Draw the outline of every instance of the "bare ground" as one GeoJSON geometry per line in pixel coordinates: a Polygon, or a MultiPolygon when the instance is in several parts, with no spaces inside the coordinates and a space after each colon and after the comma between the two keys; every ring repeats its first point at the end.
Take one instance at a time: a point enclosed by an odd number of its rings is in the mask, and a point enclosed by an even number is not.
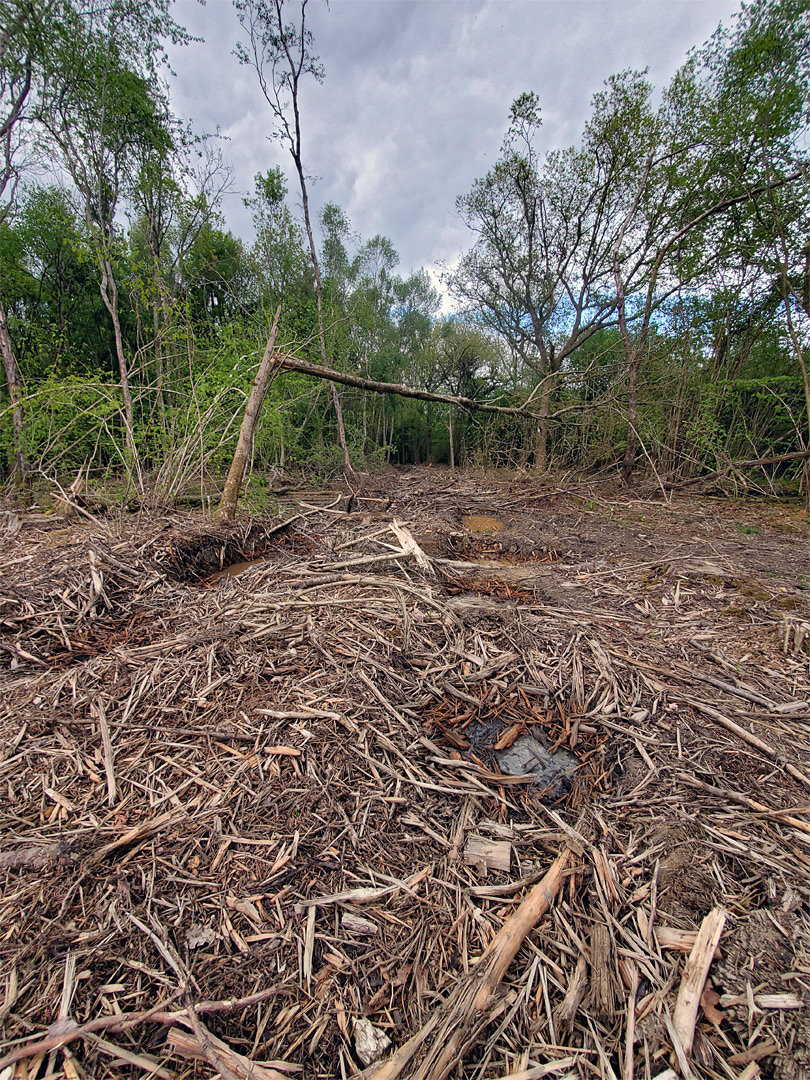
{"type": "Polygon", "coordinates": [[[199,516],[132,515],[71,523],[9,511],[0,520],[0,718],[2,817],[1,1076],[94,1076],[426,1077],[658,1077],[810,1076],[810,659],[810,527],[797,506],[702,498],[632,499],[595,485],[544,486],[516,476],[405,468],[369,478],[355,498],[336,492],[286,495],[273,514],[222,530],[199,516]],[[554,791],[500,771],[501,750],[527,736],[577,762],[554,791]],[[559,865],[554,894],[497,984],[475,998],[535,882],[559,865]],[[721,921],[719,952],[702,977],[694,931],[721,921]],[[364,1068],[362,1037],[390,1039],[378,1062],[364,1068]],[[700,1009],[685,1001],[696,968],[700,1009]]]}

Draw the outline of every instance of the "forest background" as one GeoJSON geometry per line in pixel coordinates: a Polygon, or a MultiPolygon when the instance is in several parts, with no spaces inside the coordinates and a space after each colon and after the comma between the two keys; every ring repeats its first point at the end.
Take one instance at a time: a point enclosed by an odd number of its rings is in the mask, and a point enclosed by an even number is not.
{"type": "Polygon", "coordinates": [[[275,348],[293,371],[274,366],[251,444],[251,498],[257,507],[278,473],[347,474],[393,461],[620,473],[625,485],[651,473],[661,485],[696,478],[743,459],[779,459],[746,474],[760,489],[807,493],[810,402],[810,3],[806,0],[756,0],[689,55],[667,86],[653,87],[645,71],[619,71],[593,97],[590,116],[576,145],[540,152],[541,101],[530,89],[513,101],[498,161],[456,201],[471,244],[444,282],[454,314],[442,314],[442,297],[425,270],[402,277],[393,243],[381,234],[362,242],[339,205],[311,213],[300,86],[326,78],[307,26],[307,0],[236,0],[233,35],[267,105],[267,130],[289,153],[290,173],[276,167],[257,175],[250,203],[256,237],[249,245],[228,231],[221,204],[231,176],[221,140],[197,134],[170,109],[164,49],[189,39],[164,0],[2,0],[0,42],[0,336],[4,377],[0,402],[0,472],[12,483],[38,477],[65,485],[82,468],[94,486],[124,486],[160,503],[220,482],[231,460],[246,400],[276,311],[280,309],[275,348]]]}

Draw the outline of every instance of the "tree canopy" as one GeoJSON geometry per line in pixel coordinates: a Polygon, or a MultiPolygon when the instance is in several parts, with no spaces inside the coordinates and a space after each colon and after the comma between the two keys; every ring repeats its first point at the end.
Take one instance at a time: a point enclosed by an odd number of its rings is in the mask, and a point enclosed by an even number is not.
{"type": "MultiPolygon", "coordinates": [[[[709,472],[738,457],[799,455],[808,448],[810,316],[810,3],[806,0],[755,0],[689,54],[667,86],[654,86],[647,71],[618,71],[594,92],[589,116],[575,145],[544,148],[543,103],[531,86],[504,107],[505,132],[497,161],[456,202],[471,242],[442,284],[422,269],[403,273],[395,246],[386,235],[358,236],[344,208],[329,202],[314,212],[300,87],[329,83],[307,23],[307,0],[235,0],[233,16],[237,55],[253,74],[267,110],[265,135],[287,149],[291,178],[278,165],[258,173],[246,201],[255,225],[251,237],[235,236],[223,214],[222,196],[232,182],[226,143],[192,129],[171,111],[164,45],[190,41],[167,0],[1,0],[0,67],[0,341],[5,375],[0,402],[0,467],[7,476],[41,472],[55,480],[83,466],[173,498],[191,475],[217,477],[227,465],[246,395],[278,305],[277,347],[292,370],[272,375],[253,440],[253,467],[352,471],[390,460],[618,470],[627,484],[649,468],[672,482],[709,472]]],[[[785,484],[808,484],[801,455],[776,470],[785,484]]]]}

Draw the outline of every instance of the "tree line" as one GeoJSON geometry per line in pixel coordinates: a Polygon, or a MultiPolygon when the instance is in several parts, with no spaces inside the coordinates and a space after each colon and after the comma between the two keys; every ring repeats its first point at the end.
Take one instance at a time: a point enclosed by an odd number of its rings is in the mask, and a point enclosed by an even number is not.
{"type": "Polygon", "coordinates": [[[455,314],[441,316],[442,297],[424,270],[403,276],[394,244],[382,234],[363,241],[337,204],[312,213],[299,99],[302,83],[326,78],[306,22],[308,0],[234,0],[238,59],[252,70],[267,106],[267,130],[289,153],[292,193],[281,167],[258,174],[248,203],[256,229],[249,244],[228,230],[221,204],[233,178],[219,138],[198,134],[173,113],[165,80],[165,45],[191,42],[164,0],[0,0],[0,348],[5,376],[0,399],[0,471],[19,482],[32,474],[60,482],[80,469],[133,486],[141,495],[169,501],[192,485],[222,479],[231,461],[251,384],[276,312],[273,357],[247,451],[254,478],[275,469],[348,474],[387,461],[617,471],[628,485],[643,471],[671,484],[722,469],[735,460],[775,458],[782,482],[807,487],[810,325],[810,0],[755,0],[686,59],[667,87],[654,87],[644,71],[619,71],[597,93],[576,146],[542,151],[542,104],[532,90],[513,101],[498,161],[456,201],[471,243],[445,281],[455,314]]]}

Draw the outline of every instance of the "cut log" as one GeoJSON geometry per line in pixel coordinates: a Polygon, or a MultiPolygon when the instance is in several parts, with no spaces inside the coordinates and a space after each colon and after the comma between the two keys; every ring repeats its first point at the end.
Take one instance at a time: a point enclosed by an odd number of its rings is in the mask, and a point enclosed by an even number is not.
{"type": "Polygon", "coordinates": [[[493,869],[509,872],[511,864],[511,844],[507,841],[494,841],[478,836],[469,836],[464,851],[464,860],[467,865],[475,866],[484,870],[493,869]]]}

